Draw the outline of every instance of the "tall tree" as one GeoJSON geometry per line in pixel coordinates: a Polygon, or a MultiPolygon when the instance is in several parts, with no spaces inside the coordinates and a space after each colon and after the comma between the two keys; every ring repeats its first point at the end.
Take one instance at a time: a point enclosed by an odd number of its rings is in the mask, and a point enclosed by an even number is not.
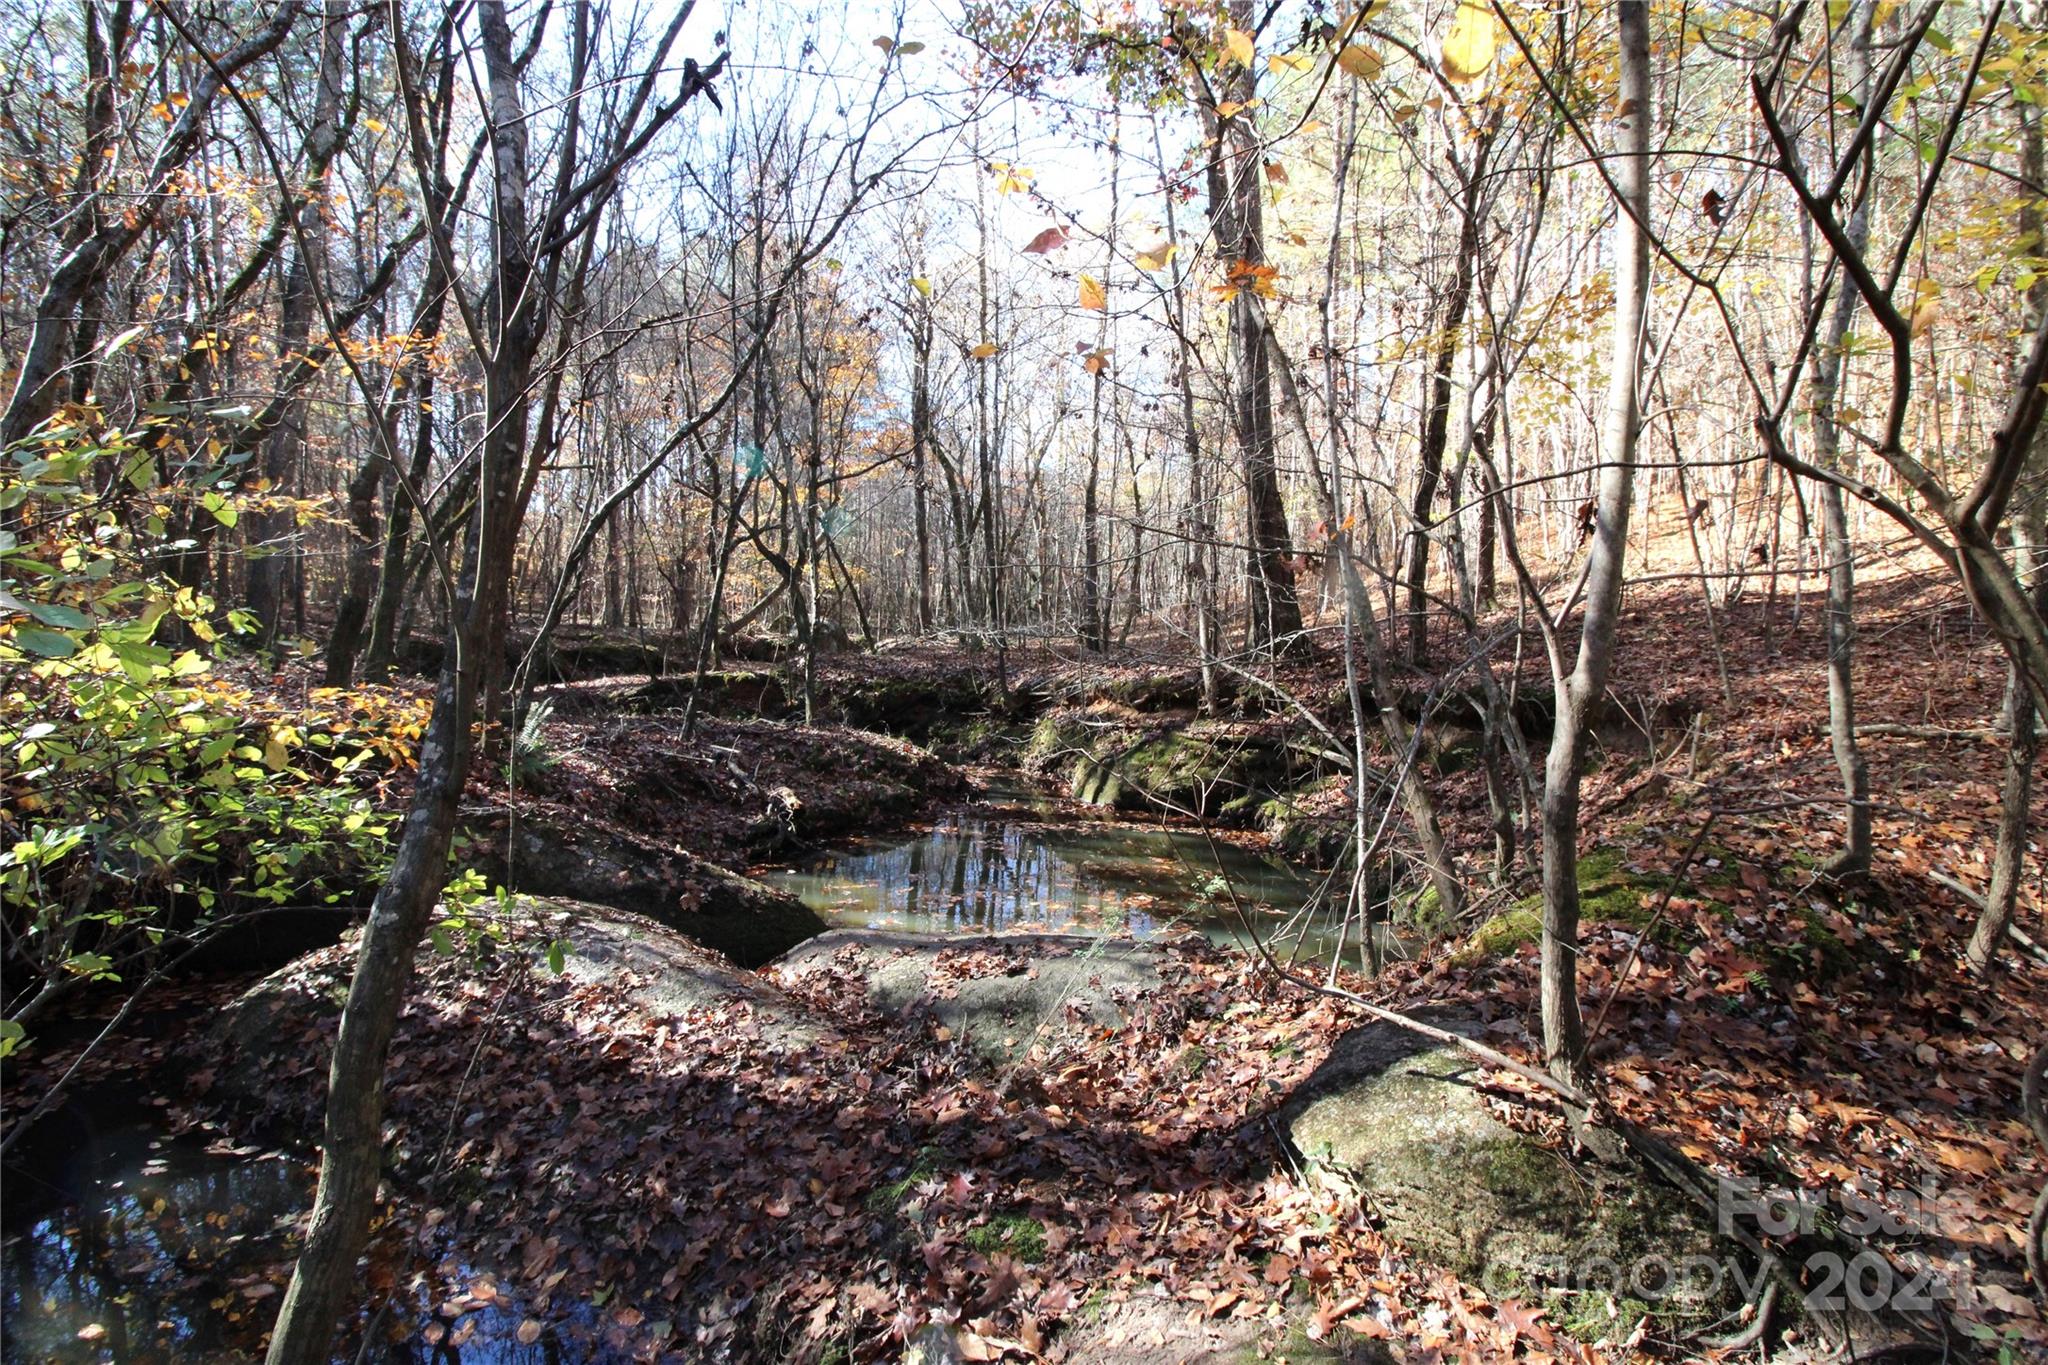
{"type": "Polygon", "coordinates": [[[1541,809],[1543,918],[1540,999],[1546,1057],[1555,1074],[1574,1084],[1584,1082],[1584,1028],[1576,989],[1580,901],[1578,847],[1581,779],[1590,724],[1605,699],[1621,599],[1641,414],[1639,397],[1650,269],[1651,95],[1648,0],[1619,0],[1615,21],[1619,82],[1614,115],[1618,143],[1609,172],[1617,202],[1613,255],[1615,269],[1608,383],[1599,453],[1600,466],[1578,648],[1569,672],[1555,631],[1549,639],[1556,708],[1541,809]]]}
{"type": "MultiPolygon", "coordinates": [[[[721,71],[724,55],[703,70],[690,63],[674,95],[655,104],[656,81],[690,6],[685,2],[637,75],[616,74],[629,96],[594,151],[586,151],[585,101],[596,53],[592,8],[579,4],[570,11],[569,97],[563,105],[555,171],[539,214],[528,203],[536,190],[522,61],[503,0],[481,0],[475,13],[491,164],[491,268],[481,298],[469,296],[448,273],[472,343],[484,361],[484,424],[478,450],[479,490],[450,607],[450,632],[419,757],[415,791],[389,871],[363,930],[330,1064],[319,1178],[306,1238],[273,1330],[268,1365],[315,1365],[328,1359],[336,1321],[351,1292],[382,1169],[383,1072],[417,948],[442,889],[460,795],[467,782],[479,694],[493,659],[502,657],[506,606],[519,530],[521,488],[531,456],[529,421],[534,372],[563,264],[601,220],[631,159],[721,71]]],[[[427,139],[405,14],[393,0],[389,29],[416,171],[430,179],[427,139]]],[[[452,236],[435,224],[432,246],[447,262],[455,254],[452,236]]],[[[525,51],[537,50],[548,12],[541,11],[525,51]]]]}
{"type": "MultiPolygon", "coordinates": [[[[1252,0],[1230,0],[1225,8],[1227,42],[1213,73],[1191,63],[1190,74],[1206,135],[1205,173],[1212,235],[1227,279],[1230,419],[1240,454],[1246,513],[1248,646],[1254,653],[1271,654],[1294,650],[1302,643],[1302,616],[1295,589],[1290,532],[1278,480],[1273,371],[1266,300],[1275,292],[1266,247],[1262,205],[1263,157],[1257,126],[1257,24],[1252,0]]],[[[1182,49],[1196,54],[1210,49],[1183,30],[1182,49]]]]}

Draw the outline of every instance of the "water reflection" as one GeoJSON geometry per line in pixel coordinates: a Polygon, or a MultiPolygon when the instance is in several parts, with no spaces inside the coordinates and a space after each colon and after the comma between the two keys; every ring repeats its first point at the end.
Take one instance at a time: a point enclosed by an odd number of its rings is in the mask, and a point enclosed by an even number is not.
{"type": "Polygon", "coordinates": [[[1213,846],[1197,831],[1095,824],[1081,826],[1029,819],[963,813],[944,820],[925,836],[902,844],[863,847],[762,874],[838,925],[950,933],[1019,930],[1126,932],[1144,939],[1185,924],[1221,942],[1238,943],[1245,937],[1237,906],[1250,913],[1264,938],[1296,918],[1307,928],[1306,955],[1317,956],[1335,946],[1326,927],[1300,911],[1317,898],[1320,883],[1281,863],[1226,845],[1213,846]]]}
{"type": "MultiPolygon", "coordinates": [[[[0,1361],[65,1365],[224,1365],[258,1357],[296,1251],[296,1220],[310,1202],[313,1169],[300,1157],[188,1135],[168,1136],[161,1115],[140,1106],[123,1108],[117,1098],[95,1115],[69,1110],[31,1136],[37,1149],[5,1169],[4,1247],[0,1247],[0,1361]]],[[[446,1261],[416,1268],[350,1328],[336,1360],[387,1365],[554,1365],[629,1360],[587,1305],[564,1306],[537,1316],[465,1263],[446,1261]]]]}
{"type": "Polygon", "coordinates": [[[9,1361],[225,1362],[247,1360],[276,1310],[275,1266],[288,1263],[290,1224],[310,1190],[308,1171],[295,1159],[211,1145],[201,1138],[164,1136],[161,1125],[140,1118],[97,1126],[72,1113],[51,1121],[67,1125],[65,1148],[51,1160],[9,1167],[4,1258],[0,1258],[0,1355],[9,1361]]]}

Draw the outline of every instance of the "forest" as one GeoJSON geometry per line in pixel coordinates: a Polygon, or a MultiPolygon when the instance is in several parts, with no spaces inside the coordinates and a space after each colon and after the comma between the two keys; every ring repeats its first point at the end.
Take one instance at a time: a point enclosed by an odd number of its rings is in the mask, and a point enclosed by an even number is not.
{"type": "Polygon", "coordinates": [[[1481,1362],[2048,1360],[2048,867],[2036,773],[2048,688],[2048,3],[2023,0],[862,0],[0,0],[0,1362],[134,1362],[1481,1362]]]}

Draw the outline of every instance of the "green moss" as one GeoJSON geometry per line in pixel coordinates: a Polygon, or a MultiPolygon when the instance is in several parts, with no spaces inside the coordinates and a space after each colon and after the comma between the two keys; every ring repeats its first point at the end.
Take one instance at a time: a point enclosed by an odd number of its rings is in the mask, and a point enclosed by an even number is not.
{"type": "Polygon", "coordinates": [[[1689,870],[1697,884],[1711,886],[1730,886],[1740,883],[1740,855],[1728,846],[1709,843],[1700,848],[1689,870]]]}
{"type": "Polygon", "coordinates": [[[1576,1293],[1559,1292],[1545,1297],[1550,1319],[1569,1335],[1589,1345],[1626,1339],[1640,1321],[1651,1312],[1649,1305],[1630,1297],[1617,1297],[1604,1291],[1590,1290],[1576,1293]]]}
{"type": "Polygon", "coordinates": [[[1208,1050],[1200,1045],[1191,1043],[1184,1046],[1174,1060],[1174,1066],[1190,1077],[1199,1076],[1211,1058],[1208,1050]]]}
{"type": "Polygon", "coordinates": [[[1033,728],[1023,754],[1025,766],[1040,770],[1057,764],[1066,753],[1082,746],[1088,732],[1075,712],[1055,709],[1042,715],[1033,728]]]}
{"type": "Polygon", "coordinates": [[[1568,1206],[1575,1202],[1569,1184],[1572,1177],[1567,1167],[1556,1154],[1536,1143],[1520,1139],[1507,1139],[1484,1144],[1477,1154],[1484,1184],[1492,1193],[1511,1204],[1530,1206],[1568,1206]]]}
{"type": "Polygon", "coordinates": [[[1044,1225],[1028,1215],[1014,1211],[993,1214],[987,1222],[969,1229],[965,1238],[966,1246],[984,1255],[1004,1253],[1025,1264],[1039,1264],[1045,1259],[1047,1242],[1044,1225]]]}
{"type": "Polygon", "coordinates": [[[1534,905],[1524,901],[1482,923],[1468,936],[1464,945],[1453,956],[1453,962],[1459,965],[1469,965],[1487,958],[1509,956],[1526,944],[1536,943],[1540,938],[1542,927],[1541,896],[1533,897],[1534,905]]]}
{"type": "MultiPolygon", "coordinates": [[[[1688,940],[1684,929],[1668,919],[1659,920],[1656,914],[1670,880],[1662,874],[1638,874],[1628,869],[1620,849],[1604,848],[1584,854],[1578,861],[1581,925],[1611,924],[1645,933],[1655,923],[1654,938],[1667,946],[1684,948],[1688,940]]],[[[1466,965],[1487,957],[1509,955],[1525,944],[1540,940],[1544,904],[1540,891],[1520,899],[1512,908],[1479,925],[1453,960],[1466,965]]],[[[1683,894],[1688,888],[1682,882],[1676,890],[1683,894]]]]}
{"type": "Polygon", "coordinates": [[[1781,950],[1779,965],[1789,972],[1818,971],[1824,979],[1833,979],[1854,970],[1857,964],[1855,956],[1817,910],[1802,903],[1795,908],[1801,922],[1800,947],[1796,952],[1781,950]]]}
{"type": "Polygon", "coordinates": [[[1578,878],[1583,889],[1628,876],[1621,851],[1617,848],[1597,849],[1580,856],[1578,860],[1578,878]]]}

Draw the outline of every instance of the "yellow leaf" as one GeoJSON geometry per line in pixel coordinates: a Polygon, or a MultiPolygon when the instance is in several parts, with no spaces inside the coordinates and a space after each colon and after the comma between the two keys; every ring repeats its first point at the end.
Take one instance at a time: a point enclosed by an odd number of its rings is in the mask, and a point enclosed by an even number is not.
{"type": "Polygon", "coordinates": [[[970,352],[971,357],[978,360],[983,360],[993,357],[999,353],[1000,346],[991,342],[982,342],[973,348],[970,352]]]}
{"type": "Polygon", "coordinates": [[[386,129],[386,125],[378,119],[366,117],[363,121],[366,128],[374,134],[382,134],[386,129]]]}
{"type": "Polygon", "coordinates": [[[1165,268],[1171,260],[1176,248],[1175,244],[1169,241],[1162,241],[1154,245],[1143,249],[1136,254],[1134,261],[1139,270],[1154,272],[1165,268]]]}
{"type": "Polygon", "coordinates": [[[1918,338],[1929,332],[1940,318],[1942,289],[1938,281],[1926,278],[1916,281],[1909,327],[1911,337],[1918,338]]]}
{"type": "Polygon", "coordinates": [[[1270,55],[1267,60],[1268,73],[1278,76],[1290,70],[1297,71],[1306,70],[1313,64],[1311,58],[1304,53],[1270,55]]]}
{"type": "Polygon", "coordinates": [[[1255,58],[1255,43],[1251,34],[1237,29],[1229,29],[1226,33],[1224,43],[1227,54],[1241,66],[1248,69],[1253,65],[1255,58]]]}
{"type": "Polygon", "coordinates": [[[930,297],[932,290],[931,283],[926,277],[912,277],[911,283],[921,296],[930,297]]]}
{"type": "Polygon", "coordinates": [[[1354,44],[1345,47],[1338,54],[1336,60],[1339,67],[1353,77],[1369,80],[1377,77],[1383,69],[1383,60],[1373,49],[1360,45],[1354,44]]]}
{"type": "Polygon", "coordinates": [[[1494,18],[1487,6],[1474,0],[1462,0],[1452,26],[1444,41],[1442,64],[1444,76],[1453,82],[1469,82],[1478,79],[1490,66],[1494,57],[1496,39],[1494,18]]]}
{"type": "Polygon", "coordinates": [[[1106,311],[1106,292],[1104,286],[1090,275],[1084,273],[1079,276],[1079,306],[1085,310],[1106,311]]]}
{"type": "Polygon", "coordinates": [[[1216,107],[1216,113],[1219,119],[1228,119],[1233,117],[1254,105],[1257,101],[1222,101],[1216,107]]]}

